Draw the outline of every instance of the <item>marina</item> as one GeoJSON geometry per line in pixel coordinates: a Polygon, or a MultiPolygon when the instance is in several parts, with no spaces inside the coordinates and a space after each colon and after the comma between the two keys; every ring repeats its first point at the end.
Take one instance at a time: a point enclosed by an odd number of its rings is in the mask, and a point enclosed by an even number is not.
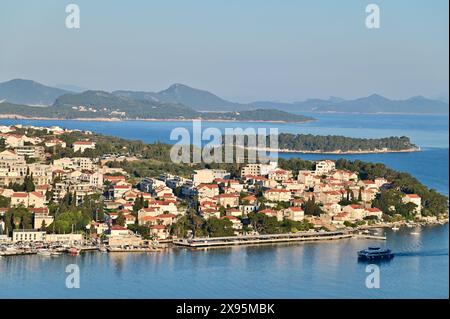
{"type": "Polygon", "coordinates": [[[238,245],[245,245],[272,244],[290,242],[299,242],[326,241],[344,239],[361,239],[386,240],[386,236],[375,235],[368,232],[359,232],[345,230],[341,231],[328,232],[322,231],[289,233],[285,234],[255,235],[232,236],[226,237],[203,237],[187,239],[175,239],[170,242],[151,244],[139,246],[115,246],[101,245],[81,244],[74,246],[48,245],[38,244],[35,246],[16,244],[0,246],[0,256],[6,256],[37,255],[45,257],[56,257],[66,253],[75,256],[85,252],[98,251],[105,253],[109,253],[154,252],[159,252],[163,251],[167,248],[174,247],[201,248],[210,247],[220,247],[238,245]]]}

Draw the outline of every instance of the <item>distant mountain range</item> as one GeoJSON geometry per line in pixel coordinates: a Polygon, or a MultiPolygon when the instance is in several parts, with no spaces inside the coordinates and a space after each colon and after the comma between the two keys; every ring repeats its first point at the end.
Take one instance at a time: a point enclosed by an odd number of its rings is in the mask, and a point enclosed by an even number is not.
{"type": "MultiPolygon", "coordinates": [[[[207,111],[212,112],[235,112],[250,111],[258,109],[272,109],[287,112],[328,112],[351,113],[390,113],[413,114],[449,114],[448,102],[418,96],[403,100],[392,100],[376,94],[366,97],[350,100],[334,97],[327,99],[309,99],[304,101],[289,103],[266,101],[259,101],[245,104],[228,101],[210,92],[193,88],[182,84],[174,84],[165,90],[159,92],[118,90],[111,93],[99,91],[74,92],[46,86],[30,80],[15,79],[10,81],[0,83],[0,101],[5,101],[16,104],[35,105],[53,105],[57,106],[68,105],[76,106],[81,105],[98,105],[133,108],[137,108],[136,112],[147,105],[150,105],[156,109],[160,107],[183,109],[183,114],[187,115],[193,112],[207,111]]],[[[64,88],[71,88],[67,84],[64,88]]]]}
{"type": "Polygon", "coordinates": [[[44,118],[71,119],[120,119],[124,120],[129,119],[158,119],[163,120],[167,119],[182,120],[194,119],[213,120],[248,121],[262,121],[273,122],[277,121],[290,122],[302,122],[314,120],[312,118],[297,114],[293,114],[279,110],[267,109],[246,110],[238,112],[231,111],[225,112],[200,112],[188,106],[179,103],[163,102],[159,100],[147,99],[138,99],[131,97],[118,95],[103,91],[97,91],[89,90],[81,93],[66,93],[56,98],[53,105],[42,107],[31,106],[11,103],[7,101],[0,103],[0,113],[3,117],[44,118]]]}
{"type": "Polygon", "coordinates": [[[193,108],[199,111],[239,111],[253,109],[255,108],[250,105],[231,102],[223,99],[210,92],[203,90],[195,89],[185,85],[176,83],[165,90],[156,93],[152,92],[132,91],[126,91],[122,90],[111,92],[116,95],[131,97],[137,99],[174,103],[179,103],[193,108]]]}
{"type": "Polygon", "coordinates": [[[47,86],[31,80],[15,79],[6,82],[0,83],[0,101],[3,100],[13,103],[31,105],[49,105],[53,104],[56,98],[64,94],[69,93],[69,91],[57,88],[47,86]]]}
{"type": "Polygon", "coordinates": [[[442,101],[429,99],[421,96],[417,96],[404,100],[392,100],[376,94],[367,97],[351,100],[347,100],[332,98],[327,100],[319,99],[311,99],[301,102],[287,103],[265,102],[255,102],[251,104],[255,107],[264,108],[272,108],[281,109],[288,112],[325,112],[348,113],[381,113],[420,114],[449,114],[449,104],[442,101]]]}

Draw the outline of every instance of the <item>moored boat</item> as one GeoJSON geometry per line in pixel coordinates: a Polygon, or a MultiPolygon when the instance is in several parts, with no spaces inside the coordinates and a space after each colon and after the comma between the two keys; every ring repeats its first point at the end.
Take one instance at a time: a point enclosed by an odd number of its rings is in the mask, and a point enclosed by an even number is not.
{"type": "Polygon", "coordinates": [[[39,250],[37,251],[37,255],[43,256],[45,257],[49,257],[53,254],[49,251],[44,249],[39,250]]]}
{"type": "Polygon", "coordinates": [[[80,249],[76,247],[72,247],[68,249],[68,252],[72,255],[78,255],[80,253],[80,249]]]}
{"type": "Polygon", "coordinates": [[[368,247],[368,249],[363,249],[365,250],[358,251],[358,259],[365,260],[390,259],[394,257],[394,255],[390,249],[383,249],[380,247],[368,247]]]}

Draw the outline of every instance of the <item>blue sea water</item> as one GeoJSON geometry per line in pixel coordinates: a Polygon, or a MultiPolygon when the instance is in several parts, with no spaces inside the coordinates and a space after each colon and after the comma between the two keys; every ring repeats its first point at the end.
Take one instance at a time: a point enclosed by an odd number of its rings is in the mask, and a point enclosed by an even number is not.
{"type": "MultiPolygon", "coordinates": [[[[342,135],[350,137],[376,138],[394,136],[409,136],[412,142],[422,147],[428,147],[449,148],[449,117],[440,115],[374,115],[352,114],[312,114],[307,114],[318,120],[306,123],[269,123],[247,122],[202,122],[202,128],[215,127],[220,129],[240,127],[244,129],[249,127],[260,128],[278,128],[279,132],[303,134],[326,135],[342,135]]],[[[170,134],[173,129],[180,127],[185,128],[192,132],[192,122],[188,121],[132,121],[110,122],[66,120],[30,120],[0,119],[0,125],[7,125],[16,124],[49,126],[57,125],[72,129],[89,130],[104,134],[118,136],[123,138],[153,142],[157,140],[162,142],[173,143],[170,139],[170,134]]]]}
{"type": "MultiPolygon", "coordinates": [[[[0,259],[0,298],[223,298],[449,298],[449,288],[448,225],[421,228],[416,230],[405,228],[397,232],[387,231],[387,246],[398,253],[391,262],[380,264],[380,289],[369,289],[365,287],[366,265],[356,261],[356,251],[371,245],[380,243],[367,240],[346,240],[331,242],[232,248],[195,251],[179,249],[157,254],[112,254],[90,253],[75,257],[48,258],[37,256],[29,256],[0,259]],[[80,267],[81,285],[80,289],[66,289],[65,284],[65,266],[74,262],[80,267]],[[410,235],[414,230],[420,235],[410,235]]],[[[286,158],[296,156],[306,159],[345,158],[384,163],[389,167],[410,173],[428,186],[449,195],[449,135],[448,116],[414,115],[384,115],[310,114],[319,121],[302,124],[276,124],[258,123],[204,122],[202,127],[217,127],[223,129],[229,127],[277,127],[280,132],[342,135],[356,137],[410,136],[413,143],[422,147],[423,151],[411,153],[329,155],[284,153],[279,155],[286,158]]],[[[192,128],[191,122],[139,121],[110,122],[12,120],[1,119],[0,124],[25,124],[41,126],[57,125],[68,128],[90,130],[100,133],[149,142],[157,141],[170,142],[169,136],[172,129],[178,127],[192,128]]]]}
{"type": "Polygon", "coordinates": [[[308,243],[239,247],[192,251],[177,248],[163,253],[86,253],[75,257],[67,255],[56,258],[37,256],[12,257],[0,259],[0,298],[234,298],[449,298],[449,288],[448,225],[424,227],[418,230],[403,228],[397,232],[387,231],[387,246],[397,253],[390,262],[378,264],[380,272],[380,287],[369,289],[365,283],[369,273],[365,271],[368,264],[357,262],[356,251],[371,245],[384,245],[383,243],[359,239],[308,243]],[[68,289],[65,284],[68,275],[65,271],[68,264],[77,264],[80,270],[80,288],[68,289]],[[410,231],[417,231],[420,235],[410,235],[410,231]]]}

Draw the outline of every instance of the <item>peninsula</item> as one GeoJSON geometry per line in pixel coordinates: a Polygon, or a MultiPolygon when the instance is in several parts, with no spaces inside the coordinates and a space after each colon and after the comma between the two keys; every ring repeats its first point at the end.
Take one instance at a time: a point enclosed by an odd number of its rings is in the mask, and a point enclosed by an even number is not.
{"type": "MultiPolygon", "coordinates": [[[[252,243],[261,241],[265,235],[279,235],[271,241],[347,238],[362,227],[382,226],[397,222],[440,222],[448,219],[448,198],[425,186],[409,174],[397,172],[380,164],[343,160],[306,161],[296,158],[263,164],[242,163],[224,164],[217,163],[179,164],[168,161],[171,145],[158,143],[150,144],[97,134],[88,131],[70,130],[57,127],[15,126],[0,126],[0,240],[10,244],[21,253],[37,253],[36,249],[29,252],[29,244],[45,242],[49,245],[76,245],[68,250],[77,253],[82,242],[84,249],[107,249],[112,252],[133,251],[158,251],[162,242],[185,245],[183,239],[206,237],[229,238],[235,236],[252,239],[252,243]]],[[[44,255],[54,251],[38,251],[44,255]]]]}

